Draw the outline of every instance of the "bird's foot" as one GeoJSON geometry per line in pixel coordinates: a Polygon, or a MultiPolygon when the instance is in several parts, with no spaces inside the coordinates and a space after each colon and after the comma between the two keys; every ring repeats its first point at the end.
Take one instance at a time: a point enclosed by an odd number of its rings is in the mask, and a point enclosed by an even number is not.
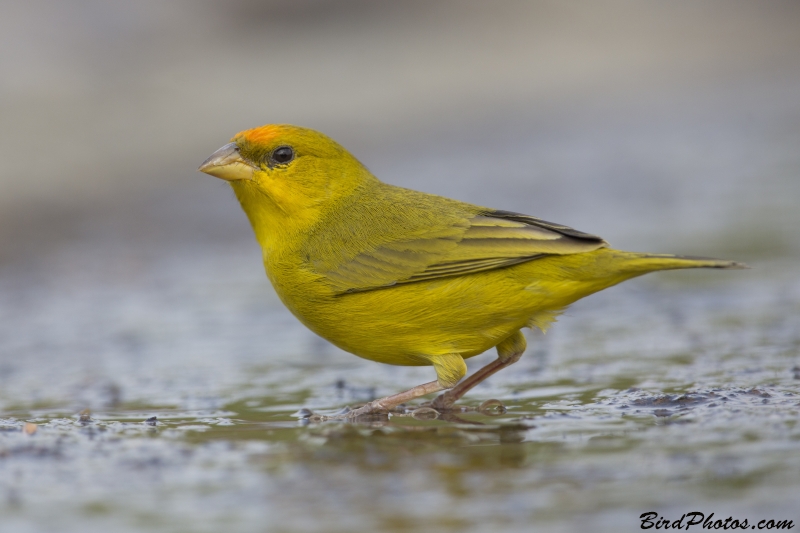
{"type": "Polygon", "coordinates": [[[382,404],[379,400],[374,400],[361,407],[357,408],[341,414],[330,417],[330,418],[343,419],[351,419],[349,420],[358,419],[364,417],[381,416],[379,417],[387,416],[390,410],[382,404]]]}
{"type": "Polygon", "coordinates": [[[385,423],[388,419],[389,411],[379,405],[375,406],[373,402],[356,409],[352,409],[345,407],[333,414],[328,415],[316,413],[308,409],[303,408],[294,414],[306,424],[311,423],[320,423],[333,420],[338,420],[363,423],[385,423]]]}
{"type": "Polygon", "coordinates": [[[446,412],[454,410],[458,410],[454,406],[457,399],[448,394],[449,391],[438,395],[434,400],[430,402],[429,406],[434,409],[440,412],[446,412]]]}
{"type": "Polygon", "coordinates": [[[507,410],[506,406],[499,400],[495,399],[491,399],[485,401],[479,406],[477,410],[482,414],[489,416],[499,416],[505,414],[507,410]]]}
{"type": "Polygon", "coordinates": [[[498,416],[506,413],[507,409],[503,403],[496,399],[485,400],[478,408],[463,407],[455,405],[457,398],[450,397],[446,391],[431,402],[427,406],[441,413],[450,413],[476,411],[488,416],[498,416]]]}

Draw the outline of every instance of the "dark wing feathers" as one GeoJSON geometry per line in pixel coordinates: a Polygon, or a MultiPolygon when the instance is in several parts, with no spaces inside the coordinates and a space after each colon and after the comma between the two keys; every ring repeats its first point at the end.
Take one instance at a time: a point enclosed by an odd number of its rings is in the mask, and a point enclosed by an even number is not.
{"type": "Polygon", "coordinates": [[[594,242],[608,244],[600,237],[579,231],[567,226],[549,222],[543,220],[532,216],[508,211],[498,210],[494,210],[487,213],[491,217],[502,219],[515,221],[530,225],[552,230],[563,235],[594,242]]]}
{"type": "Polygon", "coordinates": [[[488,211],[461,220],[447,228],[431,228],[430,232],[410,239],[385,242],[352,258],[323,273],[338,293],[362,292],[402,284],[470,274],[510,266],[555,254],[559,255],[587,252],[606,246],[605,241],[599,237],[581,232],[568,227],[544,221],[534,217],[505,211],[488,211]]]}

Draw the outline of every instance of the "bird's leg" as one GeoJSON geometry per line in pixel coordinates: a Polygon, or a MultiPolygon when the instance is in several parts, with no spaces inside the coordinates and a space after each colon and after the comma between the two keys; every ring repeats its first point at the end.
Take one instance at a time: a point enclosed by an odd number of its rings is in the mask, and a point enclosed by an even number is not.
{"type": "Polygon", "coordinates": [[[519,330],[497,345],[498,358],[485,366],[451,389],[440,395],[432,402],[431,407],[440,411],[449,410],[456,401],[478,384],[500,370],[518,361],[525,349],[527,344],[524,335],[519,330]]]}
{"type": "Polygon", "coordinates": [[[457,354],[445,354],[431,357],[438,379],[434,381],[420,385],[403,392],[375,400],[346,414],[347,419],[375,413],[385,413],[396,406],[424,395],[436,392],[454,387],[459,380],[463,378],[467,370],[466,364],[461,356],[457,354]]]}

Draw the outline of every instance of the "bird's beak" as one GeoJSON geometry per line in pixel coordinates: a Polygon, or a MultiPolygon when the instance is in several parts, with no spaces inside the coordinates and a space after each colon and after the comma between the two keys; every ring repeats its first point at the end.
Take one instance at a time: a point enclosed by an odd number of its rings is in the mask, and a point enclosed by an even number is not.
{"type": "Polygon", "coordinates": [[[198,170],[224,180],[232,181],[241,180],[253,180],[253,172],[258,168],[244,159],[243,159],[236,144],[234,143],[229,143],[216,151],[201,164],[198,170]]]}

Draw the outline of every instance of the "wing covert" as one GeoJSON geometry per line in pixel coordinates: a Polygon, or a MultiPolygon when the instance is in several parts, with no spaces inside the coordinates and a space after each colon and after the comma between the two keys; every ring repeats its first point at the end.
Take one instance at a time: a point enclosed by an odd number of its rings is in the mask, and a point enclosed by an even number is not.
{"type": "Polygon", "coordinates": [[[401,284],[469,274],[506,267],[533,260],[548,255],[583,253],[607,246],[602,238],[526,215],[504,211],[486,211],[460,220],[444,228],[436,228],[410,239],[388,241],[361,252],[351,259],[323,272],[336,291],[342,294],[379,289],[401,284]]]}

